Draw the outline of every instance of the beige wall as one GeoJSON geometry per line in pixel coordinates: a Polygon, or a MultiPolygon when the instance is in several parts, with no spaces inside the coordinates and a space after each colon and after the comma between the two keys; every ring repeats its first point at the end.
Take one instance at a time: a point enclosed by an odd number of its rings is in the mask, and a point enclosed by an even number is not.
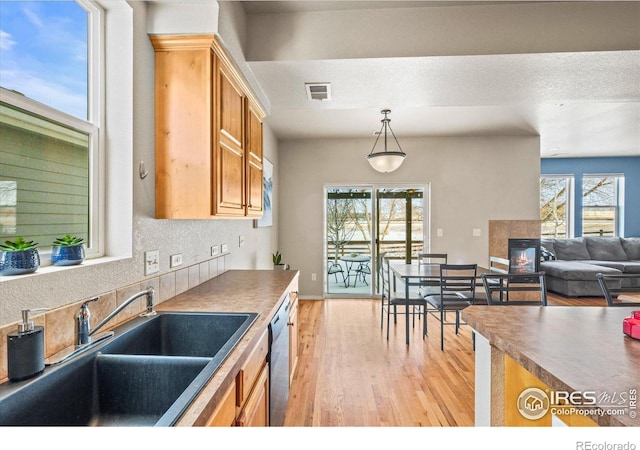
{"type": "Polygon", "coordinates": [[[393,174],[380,174],[371,169],[365,158],[373,144],[373,140],[312,140],[280,142],[278,168],[280,178],[279,209],[279,244],[285,262],[301,270],[300,291],[303,297],[320,297],[323,293],[324,255],[323,189],[326,184],[375,183],[413,183],[417,185],[431,185],[431,250],[447,252],[451,262],[467,262],[488,263],[488,221],[492,219],[515,220],[533,220],[539,218],[539,137],[398,138],[407,156],[403,165],[393,174]],[[481,230],[481,237],[472,236],[473,227],[481,230]],[[443,228],[443,237],[436,237],[436,228],[443,228]],[[317,281],[311,281],[311,273],[317,273],[317,281]]]}

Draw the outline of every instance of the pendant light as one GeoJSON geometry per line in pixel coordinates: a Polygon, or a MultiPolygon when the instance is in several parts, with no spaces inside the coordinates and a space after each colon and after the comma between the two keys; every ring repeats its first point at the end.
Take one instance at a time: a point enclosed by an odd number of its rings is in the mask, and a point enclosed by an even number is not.
{"type": "Polygon", "coordinates": [[[391,110],[385,109],[380,112],[384,115],[384,119],[381,120],[382,126],[371,151],[367,158],[370,164],[376,171],[384,173],[392,172],[399,168],[403,161],[406,155],[402,150],[389,124],[391,120],[387,117],[391,110]],[[399,151],[388,151],[387,146],[388,136],[388,132],[390,132],[398,147],[399,151]],[[377,143],[380,137],[384,132],[384,151],[374,152],[377,143]]]}

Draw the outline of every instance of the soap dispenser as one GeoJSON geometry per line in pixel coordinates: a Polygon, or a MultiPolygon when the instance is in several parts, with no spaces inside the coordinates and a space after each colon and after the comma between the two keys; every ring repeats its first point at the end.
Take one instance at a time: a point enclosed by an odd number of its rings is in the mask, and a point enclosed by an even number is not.
{"type": "Polygon", "coordinates": [[[47,307],[38,309],[28,309],[22,310],[22,322],[18,326],[18,330],[7,335],[8,376],[11,381],[19,381],[27,379],[39,374],[45,369],[44,334],[44,328],[40,326],[35,327],[33,321],[29,317],[30,312],[46,311],[47,307]]]}

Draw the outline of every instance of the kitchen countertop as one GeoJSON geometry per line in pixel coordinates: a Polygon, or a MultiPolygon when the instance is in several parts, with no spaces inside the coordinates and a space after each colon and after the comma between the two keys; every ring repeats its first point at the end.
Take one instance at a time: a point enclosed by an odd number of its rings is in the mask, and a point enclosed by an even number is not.
{"type": "MultiPolygon", "coordinates": [[[[632,389],[640,392],[640,341],[623,335],[622,320],[638,307],[602,307],[550,306],[544,307],[522,306],[471,306],[462,311],[463,318],[472,328],[488,339],[491,345],[502,351],[554,390],[605,392],[609,394],[628,392],[632,389]]],[[[620,416],[591,416],[599,425],[620,426],[640,426],[640,403],[635,411],[636,417],[631,417],[630,411],[620,416]]]]}
{"type": "Polygon", "coordinates": [[[156,306],[156,311],[217,312],[254,312],[259,314],[258,318],[176,424],[176,426],[195,426],[204,425],[207,419],[213,412],[220,399],[230,385],[256,343],[267,329],[270,320],[289,291],[291,285],[298,273],[297,271],[266,270],[232,270],[225,273],[156,306]]]}

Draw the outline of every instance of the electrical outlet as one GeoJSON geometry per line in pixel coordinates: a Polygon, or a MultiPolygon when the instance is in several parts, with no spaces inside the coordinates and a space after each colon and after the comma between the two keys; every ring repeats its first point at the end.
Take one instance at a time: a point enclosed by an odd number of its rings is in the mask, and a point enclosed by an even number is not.
{"type": "Polygon", "coordinates": [[[173,268],[181,265],[182,263],[182,254],[173,254],[175,255],[171,255],[170,262],[170,267],[173,268]]]}
{"type": "Polygon", "coordinates": [[[211,256],[215,256],[219,254],[219,246],[217,245],[215,245],[211,247],[211,256]]]}
{"type": "Polygon", "coordinates": [[[311,276],[311,281],[315,281],[317,280],[317,276],[316,273],[312,273],[311,276]]]}
{"type": "Polygon", "coordinates": [[[222,253],[224,253],[228,252],[228,244],[225,243],[221,245],[221,249],[222,253]]]}
{"type": "Polygon", "coordinates": [[[473,228],[472,233],[474,237],[478,237],[481,236],[481,229],[479,228],[473,228]]]}
{"type": "Polygon", "coordinates": [[[145,275],[150,275],[159,272],[159,251],[149,251],[145,252],[145,275]]]}
{"type": "Polygon", "coordinates": [[[239,247],[244,247],[245,243],[245,237],[242,235],[240,235],[239,238],[239,247]]]}

